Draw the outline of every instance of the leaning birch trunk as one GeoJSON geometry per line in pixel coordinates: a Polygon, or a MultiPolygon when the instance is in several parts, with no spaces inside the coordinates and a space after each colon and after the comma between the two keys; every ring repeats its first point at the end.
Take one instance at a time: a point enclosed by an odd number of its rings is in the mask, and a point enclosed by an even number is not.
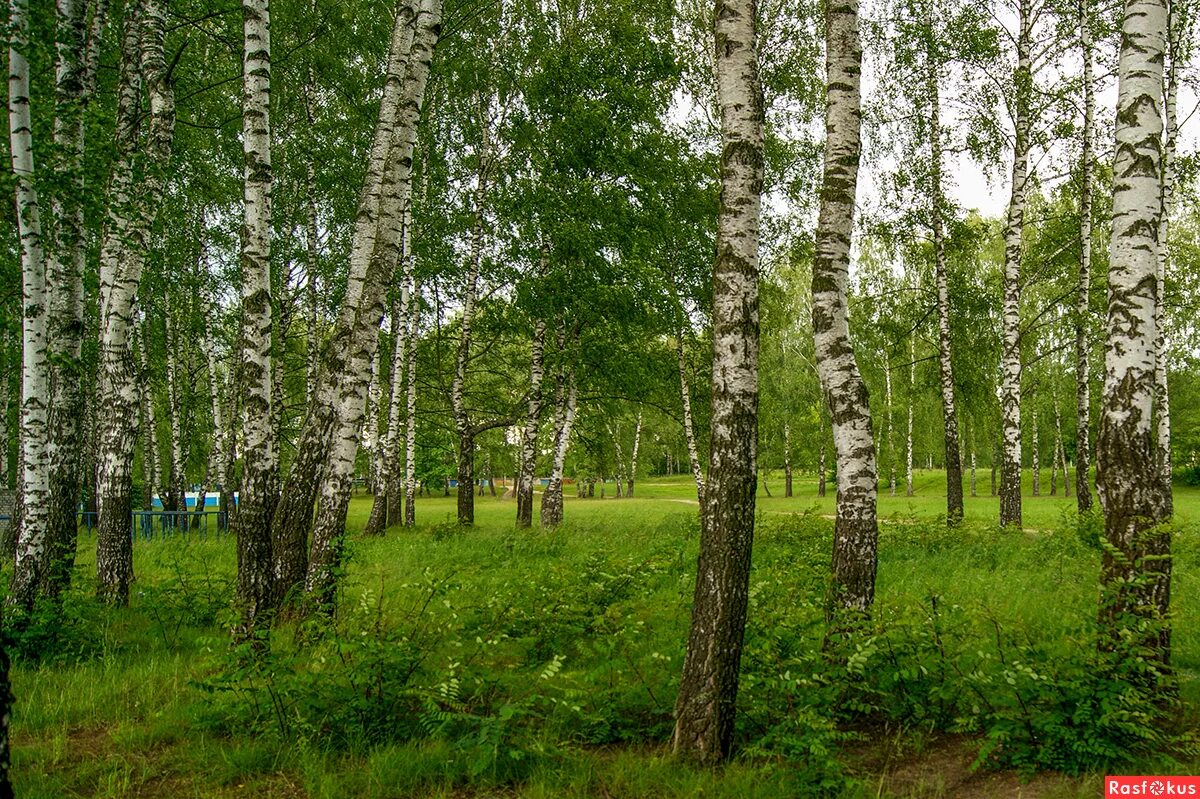
{"type": "Polygon", "coordinates": [[[721,113],[721,193],[718,213],[716,257],[713,272],[713,340],[711,442],[710,470],[701,510],[701,540],[690,629],[675,711],[674,753],[701,763],[715,764],[728,758],[733,740],[738,680],[747,608],[755,504],[758,391],[758,284],[760,208],[764,174],[763,126],[764,104],[756,54],[755,5],[754,0],[715,0],[714,47],[718,105],[721,113]]]}
{"type": "Polygon", "coordinates": [[[35,184],[29,69],[26,53],[29,44],[27,0],[11,0],[9,56],[9,132],[20,241],[22,281],[22,397],[20,410],[22,513],[14,571],[8,598],[9,604],[31,610],[39,588],[48,571],[49,545],[51,454],[48,447],[50,386],[47,344],[46,293],[46,263],[37,190],[35,184]]]}
{"type": "MultiPolygon", "coordinates": [[[[366,452],[366,488],[378,498],[381,492],[377,482],[377,454],[380,443],[380,432],[379,421],[383,392],[382,355],[383,349],[377,342],[370,367],[365,413],[361,433],[361,448],[366,452]]],[[[380,329],[377,334],[382,339],[384,330],[380,329]]]]}
{"type": "MultiPolygon", "coordinates": [[[[167,501],[164,505],[164,510],[176,512],[186,511],[186,500],[182,420],[183,412],[180,381],[178,377],[179,359],[183,351],[176,332],[169,299],[166,315],[166,364],[169,444],[170,456],[167,475],[167,501]]],[[[180,519],[176,517],[170,521],[173,527],[180,519]]]]}
{"type": "Polygon", "coordinates": [[[791,444],[790,423],[785,421],[784,428],[784,452],[785,498],[791,498],[793,495],[793,479],[791,455],[791,444]]]}
{"type": "Polygon", "coordinates": [[[159,487],[159,444],[157,436],[157,422],[145,330],[146,322],[143,318],[135,331],[140,369],[137,379],[142,388],[139,392],[141,416],[140,421],[143,452],[143,510],[153,511],[153,498],[159,487]]]}
{"type": "Polygon", "coordinates": [[[316,394],[321,345],[321,341],[318,329],[319,321],[319,300],[320,296],[318,266],[319,254],[318,221],[315,182],[315,169],[311,161],[307,165],[305,189],[306,195],[305,239],[306,243],[305,274],[306,308],[307,313],[306,324],[305,395],[306,406],[311,403],[316,394]]]}
{"type": "Polygon", "coordinates": [[[410,313],[415,313],[415,306],[412,301],[412,277],[413,257],[411,251],[411,200],[404,210],[402,241],[403,262],[401,296],[398,308],[394,308],[395,324],[393,328],[393,353],[390,394],[389,417],[383,462],[387,483],[386,488],[387,500],[385,509],[386,527],[402,523],[402,495],[404,484],[400,467],[402,457],[400,428],[401,424],[408,354],[410,346],[410,313]]]}
{"type": "Polygon", "coordinates": [[[406,412],[404,494],[404,526],[411,527],[415,525],[415,501],[417,481],[415,475],[416,413],[417,404],[416,375],[417,349],[420,319],[418,311],[419,289],[415,281],[410,281],[412,301],[412,310],[409,321],[408,348],[406,359],[406,412]]]}
{"type": "Polygon", "coordinates": [[[684,334],[682,329],[678,336],[677,355],[682,407],[682,419],[689,460],[689,465],[696,485],[697,499],[701,508],[701,515],[704,511],[704,501],[705,479],[699,456],[694,427],[689,385],[687,380],[686,355],[684,344],[684,334]]]}
{"type": "Polygon", "coordinates": [[[328,463],[320,488],[318,510],[313,529],[305,587],[312,608],[328,613],[333,611],[355,460],[358,447],[358,432],[365,406],[368,364],[373,359],[383,315],[385,286],[400,262],[404,210],[410,198],[413,157],[430,66],[441,27],[442,0],[422,0],[400,103],[397,108],[396,139],[390,149],[385,166],[384,190],[380,196],[378,222],[373,251],[362,290],[346,369],[339,386],[331,428],[328,463]]]}
{"type": "MultiPolygon", "coordinates": [[[[947,522],[952,526],[963,518],[964,508],[960,446],[955,400],[951,345],[950,304],[943,224],[942,152],[940,122],[940,72],[931,37],[928,58],[927,90],[931,105],[930,133],[931,199],[931,224],[934,249],[938,318],[939,371],[944,429],[944,445],[947,488],[947,522]]],[[[934,4],[929,3],[931,30],[934,4]]]]}
{"type": "Polygon", "coordinates": [[[1036,497],[1040,495],[1040,440],[1038,424],[1038,412],[1036,407],[1032,411],[1030,438],[1031,436],[1031,448],[1032,496],[1036,497]]]}
{"type": "Polygon", "coordinates": [[[895,496],[897,487],[896,474],[896,464],[894,440],[893,409],[893,399],[890,356],[885,353],[885,366],[884,370],[885,382],[885,421],[887,432],[885,437],[889,467],[889,492],[891,496],[895,496]]]}
{"type": "Polygon", "coordinates": [[[403,0],[397,8],[391,39],[378,120],[367,165],[352,236],[347,290],[331,335],[325,343],[313,393],[299,437],[298,445],[271,524],[271,543],[276,601],[282,601],[303,587],[308,566],[308,540],[320,474],[327,464],[340,383],[350,367],[346,354],[353,346],[352,337],[370,334],[360,330],[359,312],[365,280],[383,281],[383,276],[368,274],[373,254],[386,165],[395,137],[415,34],[413,25],[417,0],[403,0]]]}
{"type": "Polygon", "coordinates": [[[163,49],[166,15],[160,0],[127,6],[122,46],[122,74],[119,82],[116,143],[118,155],[109,184],[107,217],[100,245],[100,331],[99,396],[106,413],[101,419],[98,490],[100,517],[97,536],[97,592],[102,601],[127,606],[133,565],[130,534],[132,453],[139,387],[135,385],[129,341],[134,301],[149,248],[150,231],[161,201],[164,176],[170,160],[175,118],[174,97],[163,49]],[[140,85],[144,79],[150,102],[150,125],[144,149],[147,167],[137,183],[134,178],[138,146],[137,134],[140,85]]]}
{"type": "MultiPolygon", "coordinates": [[[[381,376],[378,403],[386,409],[386,427],[376,444],[375,457],[374,496],[370,513],[363,531],[363,535],[381,535],[389,524],[389,509],[393,502],[392,455],[398,441],[399,403],[402,386],[400,371],[403,367],[403,328],[408,322],[402,318],[399,302],[393,300],[389,311],[392,348],[387,391],[383,389],[381,376]],[[382,405],[386,395],[386,406],[382,405]]],[[[407,286],[403,290],[407,295],[407,286]]]]}
{"type": "Polygon", "coordinates": [[[1175,155],[1178,132],[1177,105],[1179,61],[1183,43],[1179,34],[1183,28],[1179,0],[1169,1],[1168,54],[1164,78],[1165,92],[1165,127],[1163,141],[1161,192],[1161,212],[1157,236],[1156,281],[1157,285],[1155,315],[1157,322],[1155,345],[1155,376],[1156,474],[1161,494],[1159,519],[1170,520],[1174,513],[1172,481],[1171,439],[1167,344],[1166,330],[1164,322],[1165,281],[1169,255],[1169,224],[1174,205],[1176,170],[1175,155]]]}
{"type": "MultiPolygon", "coordinates": [[[[551,470],[548,484],[542,495],[540,510],[540,522],[542,527],[554,527],[562,523],[563,516],[563,495],[562,488],[566,456],[569,446],[571,433],[576,410],[577,394],[576,372],[572,365],[562,365],[560,369],[555,407],[555,424],[551,470]]],[[[569,342],[565,330],[565,323],[560,320],[558,339],[560,357],[567,357],[568,342],[572,347],[577,340],[577,334],[572,336],[569,342]]]]}
{"type": "Polygon", "coordinates": [[[213,423],[213,438],[209,453],[208,471],[220,480],[223,472],[225,452],[224,440],[225,432],[222,397],[223,382],[217,360],[216,343],[210,320],[206,315],[204,325],[206,366],[213,423]]]}
{"type": "Polygon", "coordinates": [[[1019,33],[1017,39],[1017,65],[1014,77],[1013,117],[1014,123],[1014,144],[1010,199],[1004,233],[1005,251],[1000,400],[1002,419],[1002,434],[999,525],[1003,527],[1022,525],[1021,472],[1021,386],[1020,318],[1022,245],[1028,163],[1032,71],[1031,48],[1031,0],[1019,0],[1019,33]]]}
{"type": "Polygon", "coordinates": [[[455,360],[455,370],[451,388],[451,404],[458,438],[457,499],[457,516],[459,525],[470,526],[474,524],[474,472],[475,438],[465,400],[465,389],[472,345],[472,329],[483,250],[484,230],[484,210],[487,198],[487,185],[489,164],[490,134],[486,105],[480,101],[481,143],[476,154],[477,162],[476,186],[474,193],[474,218],[468,270],[464,282],[460,333],[455,360]]]}
{"type": "Polygon", "coordinates": [[[910,337],[909,392],[908,390],[906,445],[905,455],[906,461],[906,497],[914,497],[914,444],[913,433],[914,411],[914,396],[916,392],[915,379],[916,351],[915,346],[915,332],[910,337]]]}
{"type": "Polygon", "coordinates": [[[861,103],[860,98],[861,45],[859,37],[857,0],[849,0],[826,8],[827,70],[825,166],[813,269],[813,325],[817,365],[833,424],[837,473],[837,498],[832,565],[832,593],[829,606],[830,633],[835,632],[854,616],[869,613],[874,597],[877,537],[876,496],[877,468],[867,388],[856,363],[850,337],[847,286],[860,148],[861,103]]]}
{"type": "Polygon", "coordinates": [[[242,0],[244,41],[243,108],[244,197],[241,248],[241,402],[243,473],[235,529],[238,555],[237,601],[241,614],[239,635],[252,635],[261,615],[272,606],[273,597],[270,525],[277,499],[278,467],[277,441],[274,428],[272,341],[273,337],[271,275],[272,166],[269,103],[271,87],[271,50],[269,0],[242,0]]]}
{"type": "Polygon", "coordinates": [[[976,470],[977,466],[976,461],[976,454],[972,446],[970,457],[970,494],[973,498],[977,496],[977,487],[976,470]]]}
{"type": "Polygon", "coordinates": [[[635,427],[635,433],[631,452],[630,465],[630,469],[627,482],[627,491],[626,495],[629,499],[634,497],[640,443],[643,424],[643,417],[641,412],[639,412],[635,427]]]}
{"type": "Polygon", "coordinates": [[[1093,169],[1092,146],[1095,104],[1092,71],[1091,0],[1079,0],[1080,41],[1082,49],[1084,106],[1080,168],[1080,249],[1079,276],[1074,323],[1076,367],[1076,502],[1078,513],[1083,514],[1092,510],[1092,495],[1090,485],[1091,455],[1090,435],[1091,421],[1090,368],[1089,364],[1088,321],[1090,317],[1090,300],[1092,229],[1091,225],[1093,169]]]}
{"type": "Polygon", "coordinates": [[[1170,629],[1168,625],[1170,566],[1170,532],[1154,525],[1160,514],[1160,485],[1147,477],[1158,473],[1152,427],[1155,369],[1157,236],[1162,209],[1160,175],[1163,123],[1163,61],[1168,20],[1165,0],[1127,0],[1122,29],[1116,121],[1112,232],[1108,277],[1109,296],[1104,389],[1098,443],[1098,491],[1104,511],[1108,547],[1103,554],[1101,576],[1101,619],[1107,626],[1112,646],[1129,632],[1140,642],[1156,646],[1158,657],[1165,663],[1169,660],[1170,629]],[[1137,620],[1152,620],[1147,628],[1137,620]]]}
{"type": "Polygon", "coordinates": [[[528,527],[532,525],[533,485],[536,470],[537,440],[542,401],[542,385],[544,378],[544,351],[547,325],[543,319],[537,319],[534,324],[531,348],[530,387],[525,423],[521,438],[519,456],[519,473],[515,490],[517,503],[517,527],[528,527]]]}
{"type": "MultiPolygon", "coordinates": [[[[47,531],[48,568],[42,589],[48,596],[57,596],[69,586],[77,548],[77,510],[84,459],[84,371],[81,357],[85,326],[83,284],[88,249],[85,235],[84,118],[94,87],[95,70],[91,69],[92,51],[99,48],[98,36],[88,39],[86,3],[79,0],[59,0],[56,5],[58,13],[54,137],[66,178],[66,189],[51,193],[51,218],[57,221],[57,242],[53,242],[46,269],[49,312],[47,327],[51,395],[49,410],[50,507],[47,531]]],[[[105,14],[104,3],[96,3],[93,12],[102,25],[105,14]]]]}

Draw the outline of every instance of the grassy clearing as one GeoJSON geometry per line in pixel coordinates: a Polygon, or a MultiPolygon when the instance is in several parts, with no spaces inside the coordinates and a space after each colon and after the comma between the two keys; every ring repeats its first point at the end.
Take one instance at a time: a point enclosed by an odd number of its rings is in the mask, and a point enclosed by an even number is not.
{"type": "MultiPolygon", "coordinates": [[[[641,480],[633,500],[567,500],[567,525],[554,533],[513,531],[511,502],[479,497],[475,531],[453,526],[454,497],[421,498],[418,530],[352,541],[341,610],[334,634],[319,638],[291,626],[277,632],[267,668],[248,668],[230,653],[225,630],[235,562],[231,540],[139,542],[134,549],[138,579],[131,610],[112,614],[90,604],[91,540],[81,546],[77,592],[67,604],[67,618],[43,634],[60,655],[15,664],[14,774],[20,797],[234,796],[299,797],[769,797],[813,795],[822,783],[829,794],[851,797],[1093,797],[1099,793],[1099,776],[1089,768],[1069,778],[1046,772],[1022,776],[998,757],[1020,755],[1020,725],[981,769],[969,768],[990,736],[1005,735],[1005,711],[972,713],[971,691],[1004,705],[1015,694],[1050,709],[1035,719],[1050,737],[1062,731],[1057,694],[1086,683],[1087,627],[1095,612],[1099,555],[1071,528],[1073,500],[1026,497],[1026,534],[1002,534],[992,528],[998,504],[991,497],[967,498],[968,526],[951,536],[941,531],[940,472],[919,472],[915,498],[883,496],[876,630],[848,669],[830,669],[817,655],[833,496],[817,499],[813,480],[796,480],[796,497],[782,500],[782,480],[769,479],[774,498],[761,497],[739,723],[740,757],[719,775],[691,769],[665,757],[675,682],[681,663],[696,551],[692,485],[684,478],[641,480]],[[1035,677],[1011,669],[1022,658],[1035,677]]],[[[1175,650],[1183,702],[1171,711],[1176,729],[1194,728],[1200,693],[1197,595],[1199,490],[1180,489],[1176,503],[1183,525],[1176,537],[1175,650]]],[[[1196,770],[1200,762],[1183,750],[1172,763],[1145,753],[1129,764],[1134,773],[1196,770]]],[[[371,500],[353,501],[349,529],[362,528],[371,500]]]]}

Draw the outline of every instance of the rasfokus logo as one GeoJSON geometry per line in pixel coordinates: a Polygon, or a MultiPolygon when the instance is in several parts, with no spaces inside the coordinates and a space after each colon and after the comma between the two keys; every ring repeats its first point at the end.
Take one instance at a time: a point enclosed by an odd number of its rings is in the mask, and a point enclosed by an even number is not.
{"type": "Polygon", "coordinates": [[[1105,784],[1105,799],[1117,797],[1196,797],[1200,798],[1200,777],[1182,776],[1108,776],[1104,778],[1105,784]]]}

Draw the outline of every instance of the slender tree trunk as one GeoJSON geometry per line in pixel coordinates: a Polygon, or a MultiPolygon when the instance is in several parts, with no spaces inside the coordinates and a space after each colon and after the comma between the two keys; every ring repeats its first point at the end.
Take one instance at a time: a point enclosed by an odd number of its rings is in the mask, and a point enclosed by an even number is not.
{"type": "Polygon", "coordinates": [[[713,273],[713,352],[710,474],[703,495],[700,550],[689,637],[675,710],[674,753],[708,765],[727,759],[732,745],[741,654],[746,617],[755,507],[758,391],[758,285],[760,206],[763,181],[763,98],[756,53],[755,4],[750,0],[716,0],[714,21],[717,98],[721,114],[721,194],[718,216],[716,257],[713,273]]]}
{"type": "Polygon", "coordinates": [[[1170,631],[1167,620],[1170,573],[1170,532],[1154,527],[1160,515],[1160,486],[1155,476],[1157,465],[1152,427],[1154,395],[1158,233],[1162,203],[1160,174],[1163,124],[1163,62],[1168,18],[1165,0],[1127,0],[1122,30],[1116,120],[1112,234],[1108,276],[1109,298],[1104,390],[1098,444],[1098,491],[1104,510],[1108,547],[1103,556],[1101,617],[1115,639],[1125,629],[1145,642],[1155,644],[1164,663],[1169,659],[1170,631]],[[1147,633],[1136,620],[1148,616],[1160,622],[1147,633]]]}
{"type": "Polygon", "coordinates": [[[272,346],[271,246],[272,190],[273,181],[269,105],[271,86],[271,50],[269,0],[243,0],[244,38],[243,132],[244,168],[244,209],[241,258],[242,331],[241,336],[243,472],[236,526],[238,558],[237,600],[241,611],[242,633],[251,634],[262,614],[271,608],[273,597],[270,525],[278,495],[278,444],[272,420],[274,412],[272,346]]]}
{"type": "Polygon", "coordinates": [[[544,377],[544,352],[547,323],[539,318],[534,324],[531,349],[530,386],[527,414],[521,440],[519,457],[520,465],[516,486],[517,514],[517,527],[529,527],[532,523],[533,495],[533,484],[536,468],[538,427],[542,403],[542,384],[544,377]]]}
{"type": "Polygon", "coordinates": [[[973,498],[977,496],[976,461],[976,454],[973,447],[970,456],[970,494],[973,498]]]}
{"type": "Polygon", "coordinates": [[[410,315],[416,317],[416,306],[413,302],[413,276],[412,271],[414,260],[411,250],[411,200],[404,212],[403,221],[404,229],[402,234],[403,270],[399,308],[394,310],[395,323],[393,327],[393,353],[388,430],[384,462],[388,482],[387,491],[386,517],[388,526],[400,524],[403,518],[403,505],[404,475],[400,468],[403,455],[401,448],[401,420],[408,415],[401,411],[406,398],[405,389],[409,351],[415,351],[413,341],[410,336],[410,315]]]}
{"type": "Polygon", "coordinates": [[[166,351],[167,357],[165,362],[167,383],[168,421],[170,460],[168,466],[167,488],[168,506],[163,509],[178,512],[186,511],[185,466],[183,422],[183,407],[180,382],[178,378],[179,359],[182,355],[173,317],[174,310],[170,308],[171,303],[168,299],[168,308],[165,315],[166,325],[166,351]]]}
{"type": "Polygon", "coordinates": [[[914,497],[914,446],[913,433],[914,411],[914,396],[916,391],[915,378],[916,351],[915,346],[915,333],[910,336],[910,344],[909,385],[907,413],[906,452],[906,497],[914,497]]]}
{"type": "Polygon", "coordinates": [[[476,154],[477,158],[476,186],[474,193],[474,218],[469,263],[463,289],[463,304],[460,326],[460,333],[455,362],[455,371],[451,387],[451,402],[458,440],[457,502],[458,524],[470,527],[474,522],[474,468],[475,440],[465,399],[465,388],[472,344],[472,330],[483,251],[485,212],[490,151],[490,136],[487,106],[481,99],[480,104],[481,143],[476,154]]]}
{"type": "MultiPolygon", "coordinates": [[[[84,208],[85,184],[83,167],[84,145],[84,115],[94,87],[94,70],[89,69],[92,57],[89,51],[99,48],[98,36],[90,41],[87,36],[86,4],[77,0],[58,0],[54,139],[59,161],[58,170],[66,185],[51,195],[51,217],[57,224],[57,241],[52,244],[46,269],[49,312],[47,328],[50,389],[48,455],[50,462],[50,505],[47,532],[49,565],[42,589],[48,596],[57,596],[69,586],[77,547],[77,510],[84,457],[84,396],[81,386],[85,378],[81,355],[85,328],[83,283],[87,254],[84,208]]],[[[103,2],[94,4],[94,14],[103,20],[105,9],[103,2]]]]}
{"type": "Polygon", "coordinates": [[[1005,245],[1002,360],[1000,397],[1003,437],[1000,494],[1000,527],[1022,525],[1021,490],[1021,390],[1020,316],[1022,243],[1028,167],[1030,98],[1032,90],[1031,27],[1031,0],[1019,0],[1019,31],[1017,39],[1017,65],[1014,77],[1013,119],[1015,136],[1010,198],[1004,235],[1005,245]]]}
{"type": "Polygon", "coordinates": [[[1090,435],[1091,419],[1090,377],[1088,335],[1088,322],[1090,318],[1090,300],[1092,233],[1092,197],[1093,167],[1092,144],[1094,133],[1094,93],[1092,56],[1091,9],[1092,0],[1079,0],[1080,43],[1082,49],[1084,106],[1080,168],[1080,251],[1079,276],[1074,323],[1076,367],[1076,505],[1080,515],[1089,512],[1093,506],[1090,485],[1091,455],[1090,435]]]}
{"type": "Polygon", "coordinates": [[[1038,412],[1035,406],[1032,413],[1031,426],[1031,460],[1032,482],[1032,495],[1035,497],[1040,496],[1040,440],[1038,422],[1038,412]]]}
{"type": "MultiPolygon", "coordinates": [[[[419,112],[427,69],[409,69],[414,55],[418,17],[417,0],[405,0],[398,6],[392,33],[380,109],[353,230],[346,292],[332,334],[324,346],[314,394],[299,436],[299,443],[271,523],[271,534],[276,601],[283,600],[304,585],[308,568],[308,536],[321,475],[330,459],[342,382],[356,371],[365,374],[366,366],[353,364],[348,353],[358,351],[356,340],[369,339],[378,327],[363,308],[364,287],[371,296],[381,292],[387,276],[384,260],[375,258],[377,232],[383,227],[380,219],[386,172],[400,160],[411,170],[411,143],[404,158],[394,146],[415,136],[414,110],[419,112]],[[398,130],[408,123],[413,126],[412,132],[398,130]],[[418,98],[411,93],[419,88],[418,98]]],[[[389,180],[389,199],[408,188],[389,180]]],[[[440,21],[440,1],[432,0],[438,13],[434,16],[440,21]]]]}
{"type": "Polygon", "coordinates": [[[680,329],[677,350],[682,406],[682,419],[689,460],[689,465],[697,488],[697,498],[703,514],[705,480],[699,456],[693,421],[689,384],[687,379],[686,354],[684,347],[684,332],[680,329]]]}
{"type": "MultiPolygon", "coordinates": [[[[950,303],[943,225],[942,154],[940,122],[940,72],[931,35],[928,56],[927,90],[931,105],[930,134],[931,181],[931,221],[934,250],[938,316],[939,370],[944,430],[944,445],[947,486],[947,523],[953,525],[962,519],[964,512],[960,444],[955,402],[951,346],[950,303]]],[[[931,31],[933,28],[933,2],[929,4],[931,31]]]]}
{"type": "Polygon", "coordinates": [[[896,458],[894,440],[893,409],[893,398],[890,356],[885,352],[884,374],[885,378],[885,417],[886,431],[885,440],[887,449],[889,469],[889,491],[891,496],[895,496],[897,487],[896,472],[896,458]]]}
{"type": "Polygon", "coordinates": [[[791,446],[790,423],[785,421],[784,428],[784,463],[785,485],[785,498],[791,498],[793,495],[793,478],[791,456],[791,446]]]}
{"type": "Polygon", "coordinates": [[[826,7],[827,73],[825,167],[813,270],[813,325],[818,370],[833,424],[837,474],[837,503],[832,564],[832,594],[829,607],[831,633],[842,626],[841,614],[858,615],[869,613],[874,597],[877,540],[876,497],[877,466],[867,388],[858,369],[850,339],[847,285],[860,148],[861,103],[860,98],[861,51],[857,0],[826,7]]]}
{"type": "MultiPolygon", "coordinates": [[[[558,390],[556,398],[553,457],[549,482],[542,496],[540,511],[540,522],[543,527],[555,527],[563,521],[563,495],[562,490],[565,462],[576,411],[577,389],[575,370],[572,365],[563,365],[558,379],[558,390]]],[[[560,355],[566,356],[568,343],[564,323],[560,322],[559,343],[560,355]]],[[[576,342],[577,334],[570,339],[571,347],[576,342]]]]}
{"type": "Polygon", "coordinates": [[[395,128],[397,136],[386,159],[384,191],[379,204],[378,228],[368,274],[363,286],[347,370],[340,382],[326,472],[320,487],[318,511],[313,530],[305,589],[314,607],[328,613],[333,609],[358,442],[357,434],[365,405],[365,375],[378,341],[377,331],[383,316],[383,295],[387,278],[393,275],[400,262],[404,211],[411,197],[413,157],[431,61],[441,28],[442,0],[422,0],[395,128]]]}
{"type": "Polygon", "coordinates": [[[129,341],[135,297],[149,248],[150,231],[161,201],[164,178],[170,160],[175,118],[174,97],[163,48],[167,14],[160,0],[147,0],[127,6],[122,46],[122,73],[119,81],[116,143],[118,156],[110,179],[105,229],[100,244],[100,334],[99,397],[105,415],[101,418],[99,496],[99,523],[97,537],[98,597],[112,604],[127,605],[132,569],[130,525],[132,498],[131,473],[138,390],[135,383],[129,341]],[[144,80],[150,100],[150,125],[144,149],[147,167],[136,182],[134,163],[138,155],[139,93],[144,80]]]}
{"type": "Polygon", "coordinates": [[[138,382],[143,388],[139,393],[141,416],[141,435],[143,451],[143,510],[153,510],[154,496],[159,487],[159,445],[157,435],[157,423],[146,338],[146,323],[144,319],[136,329],[140,370],[138,382]]]}
{"type": "MultiPolygon", "coordinates": [[[[395,464],[399,439],[400,412],[399,407],[403,386],[404,346],[408,292],[406,283],[402,289],[403,298],[399,302],[392,300],[390,312],[390,335],[392,343],[392,354],[386,399],[386,431],[377,446],[375,489],[371,512],[363,532],[366,535],[380,535],[392,523],[398,519],[399,502],[396,496],[395,464]]],[[[385,394],[381,385],[380,394],[381,406],[385,394]]]]}
{"type": "Polygon", "coordinates": [[[817,493],[819,497],[825,497],[827,492],[826,490],[827,474],[827,440],[828,434],[827,429],[824,423],[825,419],[822,413],[821,418],[822,423],[820,427],[819,440],[820,438],[817,473],[818,471],[818,489],[817,493]]]}
{"type": "Polygon", "coordinates": [[[634,498],[635,486],[638,462],[639,449],[643,423],[642,413],[639,412],[636,423],[630,462],[630,471],[628,476],[627,491],[627,498],[634,498]]]}
{"type": "Polygon", "coordinates": [[[1181,0],[1168,0],[1169,17],[1168,30],[1168,50],[1164,78],[1165,126],[1163,138],[1161,193],[1161,210],[1157,237],[1156,280],[1157,286],[1155,312],[1157,323],[1155,343],[1155,371],[1156,473],[1161,495],[1159,518],[1165,521],[1174,515],[1172,480],[1170,409],[1168,381],[1168,359],[1166,329],[1164,321],[1165,281],[1170,251],[1169,230],[1170,218],[1174,208],[1176,143],[1178,135],[1177,102],[1178,86],[1178,64],[1184,43],[1180,39],[1180,32],[1183,28],[1180,10],[1181,0]]]}
{"type": "Polygon", "coordinates": [[[418,287],[415,282],[410,282],[413,306],[410,321],[406,370],[406,423],[405,446],[405,492],[404,525],[410,527],[415,526],[415,502],[416,488],[415,465],[416,421],[416,362],[419,325],[419,315],[417,311],[419,295],[418,287]]]}
{"type": "Polygon", "coordinates": [[[9,589],[9,604],[32,609],[38,589],[48,572],[49,546],[51,455],[48,445],[50,388],[47,339],[46,266],[38,195],[35,185],[29,66],[26,53],[29,46],[29,24],[26,0],[12,0],[10,7],[9,72],[9,132],[21,254],[22,292],[22,396],[20,420],[22,463],[22,515],[13,577],[9,589]]]}

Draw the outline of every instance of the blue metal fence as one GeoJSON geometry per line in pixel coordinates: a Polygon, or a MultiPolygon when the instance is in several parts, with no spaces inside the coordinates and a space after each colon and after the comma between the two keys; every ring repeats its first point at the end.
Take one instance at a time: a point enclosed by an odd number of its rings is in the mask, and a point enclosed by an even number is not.
{"type": "MultiPolygon", "coordinates": [[[[149,540],[195,535],[205,540],[209,537],[210,532],[219,537],[228,533],[228,515],[226,511],[151,511],[142,510],[131,512],[131,537],[135,540],[149,540]]],[[[98,521],[96,512],[79,512],[80,522],[89,535],[94,532],[98,521]]]]}

